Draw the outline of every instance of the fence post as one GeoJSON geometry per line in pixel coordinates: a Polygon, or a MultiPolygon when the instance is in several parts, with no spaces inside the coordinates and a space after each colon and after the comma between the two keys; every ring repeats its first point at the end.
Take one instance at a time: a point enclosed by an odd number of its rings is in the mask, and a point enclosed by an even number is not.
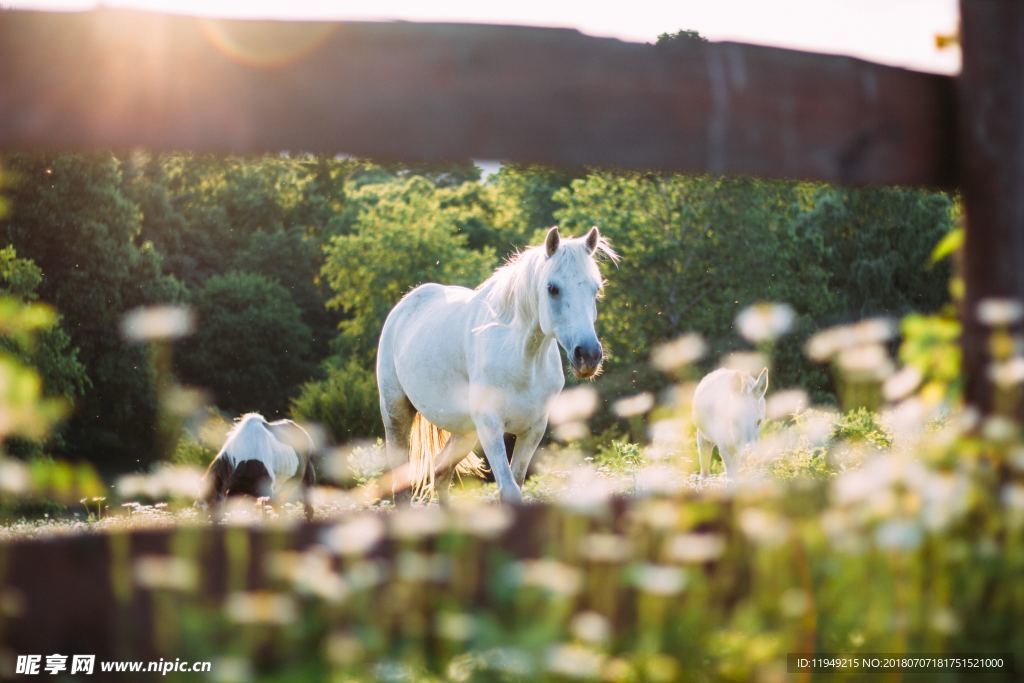
{"type": "Polygon", "coordinates": [[[1024,3],[1019,0],[961,0],[961,41],[964,66],[958,84],[959,173],[967,222],[963,264],[966,289],[963,314],[963,365],[966,376],[966,402],[987,413],[993,409],[992,384],[987,372],[990,364],[989,331],[978,319],[977,303],[989,298],[1009,298],[1024,303],[1024,3]]]}

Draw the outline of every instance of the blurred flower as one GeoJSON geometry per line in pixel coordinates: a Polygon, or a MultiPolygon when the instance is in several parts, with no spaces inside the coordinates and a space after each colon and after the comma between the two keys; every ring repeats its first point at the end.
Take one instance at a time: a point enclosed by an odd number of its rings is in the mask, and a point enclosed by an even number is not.
{"type": "Polygon", "coordinates": [[[294,600],[290,595],[267,591],[235,592],[228,596],[225,607],[225,611],[229,619],[238,623],[255,624],[269,624],[284,625],[294,622],[299,614],[294,600]]]}
{"type": "Polygon", "coordinates": [[[364,514],[333,526],[324,533],[323,540],[324,544],[334,552],[341,555],[350,556],[364,555],[375,546],[383,538],[385,529],[384,524],[378,516],[373,514],[364,514]]]}
{"type": "Polygon", "coordinates": [[[31,477],[27,466],[20,461],[10,458],[0,457],[0,493],[17,496],[25,494],[29,492],[31,485],[31,477]]]}
{"type": "Polygon", "coordinates": [[[897,518],[883,521],[875,532],[876,540],[880,547],[892,550],[914,550],[921,544],[923,534],[920,525],[911,520],[897,518]]]}
{"type": "Polygon", "coordinates": [[[514,566],[520,585],[536,587],[557,595],[570,596],[574,595],[579,591],[582,581],[581,571],[577,568],[551,559],[523,560],[514,566]]]}
{"type": "Polygon", "coordinates": [[[706,349],[706,343],[701,335],[694,333],[690,333],[681,336],[672,341],[656,346],[651,354],[651,364],[657,369],[664,372],[669,372],[681,367],[692,364],[704,356],[706,349]]]}
{"type": "Polygon", "coordinates": [[[748,307],[741,312],[736,319],[736,325],[741,335],[754,344],[773,341],[786,333],[791,329],[795,316],[794,310],[788,304],[761,302],[748,307]]]}
{"type": "Polygon", "coordinates": [[[595,611],[589,610],[575,614],[570,623],[570,629],[574,637],[582,641],[597,644],[603,644],[609,640],[611,632],[611,626],[607,618],[595,611]]]}
{"type": "Polygon", "coordinates": [[[778,545],[788,539],[790,528],[788,522],[777,514],[757,508],[751,507],[741,511],[739,518],[739,525],[743,532],[753,541],[770,546],[778,545]]]}
{"type": "Polygon", "coordinates": [[[562,442],[567,443],[583,439],[590,435],[590,431],[586,422],[582,421],[572,421],[555,424],[553,430],[553,434],[556,439],[562,442]]]}
{"type": "Polygon", "coordinates": [[[454,641],[467,641],[477,632],[478,626],[476,617],[472,613],[464,612],[444,611],[439,613],[436,619],[438,633],[444,638],[454,641]]]}
{"type": "Polygon", "coordinates": [[[653,595],[668,596],[680,593],[686,585],[686,575],[679,567],[646,563],[633,567],[632,572],[633,582],[639,590],[653,595]]]}
{"type": "Polygon", "coordinates": [[[666,551],[668,558],[673,561],[684,563],[705,563],[716,559],[721,556],[725,549],[725,540],[720,534],[704,533],[682,533],[674,536],[668,541],[666,551]]]}
{"type": "Polygon", "coordinates": [[[450,560],[447,555],[435,554],[427,554],[409,551],[402,551],[396,558],[394,563],[396,576],[401,580],[415,583],[432,582],[441,582],[448,578],[451,572],[450,560]]]}
{"type": "Polygon", "coordinates": [[[811,604],[811,598],[805,590],[795,588],[791,588],[784,591],[779,598],[779,603],[780,611],[784,614],[791,617],[799,617],[806,613],[811,604]]]}
{"type": "Polygon", "coordinates": [[[998,386],[1005,389],[1011,388],[1024,382],[1024,357],[1016,355],[1005,361],[1001,362],[993,362],[989,367],[989,378],[998,386]]]}
{"type": "Polygon", "coordinates": [[[134,575],[138,585],[151,590],[167,590],[187,592],[195,589],[198,579],[198,573],[194,563],[172,556],[142,556],[134,562],[134,575]]]}
{"type": "Polygon", "coordinates": [[[837,359],[838,366],[846,378],[861,381],[882,381],[893,373],[893,364],[885,348],[880,344],[869,344],[842,349],[839,353],[837,359]]]}
{"type": "Polygon", "coordinates": [[[809,402],[806,392],[800,389],[788,389],[773,393],[766,402],[766,418],[772,420],[780,420],[805,410],[809,402]]]}
{"type": "Polygon", "coordinates": [[[592,415],[597,408],[599,401],[597,391],[589,385],[582,385],[561,392],[552,399],[548,406],[550,422],[554,425],[564,424],[569,422],[584,421],[592,415]]]}
{"type": "Polygon", "coordinates": [[[982,433],[985,438],[991,441],[1002,442],[1008,442],[1016,438],[1018,431],[1018,425],[1016,421],[1010,418],[999,415],[995,415],[986,418],[982,424],[982,433]]]}
{"type": "Polygon", "coordinates": [[[194,328],[194,320],[191,311],[186,306],[168,306],[139,307],[127,313],[122,320],[122,332],[129,341],[173,340],[190,334],[194,328]]]}
{"type": "Polygon", "coordinates": [[[390,515],[390,528],[392,536],[405,540],[415,540],[435,536],[443,531],[447,525],[447,515],[439,506],[409,506],[401,507],[390,515]]]}
{"type": "Polygon", "coordinates": [[[598,563],[623,563],[630,558],[632,551],[632,543],[628,537],[607,533],[594,533],[587,536],[581,541],[579,551],[584,558],[590,561],[598,563]]]}
{"type": "Polygon", "coordinates": [[[721,362],[721,367],[744,372],[756,378],[762,370],[768,366],[768,357],[759,352],[735,352],[727,355],[721,362]]]}
{"type": "Polygon", "coordinates": [[[610,481],[592,466],[585,464],[578,464],[568,469],[565,478],[566,486],[557,490],[555,494],[555,502],[567,509],[584,514],[597,514],[604,511],[613,492],[610,481]]]}
{"type": "Polygon", "coordinates": [[[324,645],[325,653],[329,661],[339,666],[349,666],[359,661],[366,650],[358,638],[344,632],[336,632],[326,637],[324,645]]]}
{"type": "Polygon", "coordinates": [[[246,683],[253,680],[253,674],[249,660],[243,657],[226,655],[217,657],[212,661],[211,674],[213,680],[219,683],[246,683]]]}
{"type": "Polygon", "coordinates": [[[483,539],[493,539],[502,535],[509,527],[513,520],[512,514],[505,506],[497,506],[475,501],[468,501],[454,500],[451,507],[451,517],[452,527],[460,532],[483,539]]]}
{"type": "Polygon", "coordinates": [[[894,402],[903,399],[917,389],[922,380],[922,374],[915,366],[905,366],[897,372],[886,379],[883,385],[883,396],[886,401],[894,402]]]}
{"type": "Polygon", "coordinates": [[[1002,298],[989,298],[978,303],[977,310],[978,319],[982,324],[994,327],[1010,326],[1020,321],[1024,312],[1024,308],[1017,300],[1002,298]]]}
{"type": "Polygon", "coordinates": [[[676,494],[684,488],[686,484],[681,472],[678,468],[662,464],[653,464],[642,467],[635,475],[635,487],[638,495],[649,495],[656,496],[660,495],[669,496],[676,494]]]}
{"type": "Polygon", "coordinates": [[[644,392],[636,395],[617,400],[613,403],[612,410],[618,417],[627,418],[641,415],[649,411],[654,405],[654,396],[649,392],[644,392]]]}
{"type": "Polygon", "coordinates": [[[596,679],[600,673],[605,660],[605,655],[589,647],[573,644],[560,644],[551,647],[548,651],[546,657],[546,667],[548,671],[558,676],[581,679],[596,679]]]}
{"type": "Polygon", "coordinates": [[[889,341],[895,333],[895,325],[891,320],[883,318],[872,318],[850,325],[827,328],[809,338],[805,346],[805,353],[816,362],[827,362],[842,350],[865,345],[881,344],[889,341]]]}
{"type": "Polygon", "coordinates": [[[301,593],[313,595],[330,603],[339,603],[348,595],[348,588],[340,575],[333,568],[331,558],[323,546],[315,546],[304,552],[282,552],[272,557],[271,564],[272,571],[289,582],[301,593]]]}

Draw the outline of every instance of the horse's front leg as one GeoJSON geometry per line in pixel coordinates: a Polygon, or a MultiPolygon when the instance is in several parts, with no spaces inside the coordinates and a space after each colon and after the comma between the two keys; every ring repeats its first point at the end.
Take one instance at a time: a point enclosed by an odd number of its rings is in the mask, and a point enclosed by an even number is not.
{"type": "Polygon", "coordinates": [[[504,426],[502,420],[493,414],[480,414],[473,417],[478,437],[491,470],[497,483],[501,500],[507,503],[522,503],[522,496],[520,488],[513,477],[504,443],[504,426]]]}
{"type": "Polygon", "coordinates": [[[545,433],[548,422],[544,419],[532,425],[528,431],[523,434],[516,435],[516,440],[511,463],[511,468],[514,479],[519,487],[523,487],[530,463],[545,433]]]}

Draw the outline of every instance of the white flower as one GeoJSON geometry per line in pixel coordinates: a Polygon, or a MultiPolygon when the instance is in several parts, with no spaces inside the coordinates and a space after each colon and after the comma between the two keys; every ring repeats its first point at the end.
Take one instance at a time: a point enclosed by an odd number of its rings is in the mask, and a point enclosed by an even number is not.
{"type": "Polygon", "coordinates": [[[778,545],[787,539],[789,535],[789,524],[777,514],[755,508],[747,508],[740,513],[739,520],[740,527],[747,536],[756,542],[771,546],[778,545]]]}
{"type": "Polygon", "coordinates": [[[791,389],[774,392],[766,402],[766,418],[773,420],[779,420],[804,411],[807,407],[809,402],[806,392],[800,389],[791,389]]]}
{"type": "Polygon", "coordinates": [[[678,567],[645,563],[633,568],[633,580],[638,589],[649,594],[664,596],[670,596],[680,593],[686,586],[686,574],[678,567]]]}
{"type": "Polygon", "coordinates": [[[548,406],[550,422],[555,425],[565,424],[570,422],[583,421],[590,417],[598,407],[599,400],[597,392],[592,386],[582,385],[561,392],[552,399],[548,406]]]}
{"type": "Polygon", "coordinates": [[[644,414],[650,410],[654,405],[654,396],[649,392],[644,392],[639,394],[614,401],[612,408],[616,415],[623,418],[627,418],[644,414]]]}
{"type": "Polygon", "coordinates": [[[749,341],[756,344],[766,342],[773,341],[786,333],[791,329],[795,316],[794,310],[786,304],[763,302],[747,307],[737,316],[736,325],[742,335],[749,341]]]}
{"type": "Polygon", "coordinates": [[[632,545],[629,538],[609,533],[594,533],[584,537],[579,549],[582,556],[591,562],[604,563],[622,563],[630,558],[632,551],[632,545]]]}
{"type": "Polygon", "coordinates": [[[1000,298],[989,298],[978,303],[977,310],[978,320],[987,326],[1010,326],[1021,320],[1024,310],[1020,302],[1012,299],[1000,298]]]}
{"type": "Polygon", "coordinates": [[[693,363],[703,357],[706,351],[706,343],[701,335],[694,333],[690,333],[681,336],[672,341],[656,346],[651,354],[651,363],[655,368],[664,372],[668,372],[693,363]]]}
{"type": "Polygon", "coordinates": [[[233,593],[227,596],[227,600],[224,606],[224,610],[231,621],[241,624],[278,624],[283,626],[294,622],[299,612],[293,597],[282,593],[272,593],[268,591],[253,591],[246,593],[233,593]]]}
{"type": "Polygon", "coordinates": [[[144,341],[179,338],[190,334],[194,328],[194,319],[189,308],[181,306],[155,306],[151,307],[136,308],[125,315],[122,321],[122,332],[129,341],[144,341]]]}
{"type": "Polygon", "coordinates": [[[19,495],[27,493],[31,486],[31,479],[28,468],[25,464],[17,460],[10,458],[0,458],[0,492],[11,495],[19,495]]]}
{"type": "Polygon", "coordinates": [[[151,589],[176,590],[185,592],[193,590],[197,584],[198,574],[196,566],[192,563],[180,558],[172,556],[142,556],[134,562],[134,574],[137,583],[144,588],[151,589]]]}
{"type": "Polygon", "coordinates": [[[705,533],[683,533],[676,535],[669,540],[667,546],[667,556],[674,561],[684,563],[705,563],[716,559],[721,556],[725,549],[725,539],[719,534],[705,533]]]}
{"type": "Polygon", "coordinates": [[[577,594],[582,584],[582,575],[578,568],[550,559],[538,559],[536,560],[526,560],[517,564],[517,571],[520,585],[537,587],[557,595],[571,596],[577,594]]]}
{"type": "Polygon", "coordinates": [[[911,520],[897,519],[889,519],[880,524],[875,533],[877,543],[883,548],[895,550],[912,550],[918,547],[922,540],[923,534],[920,526],[911,520]]]}
{"type": "Polygon", "coordinates": [[[604,654],[585,646],[568,644],[562,644],[551,647],[547,652],[546,663],[547,669],[558,676],[591,680],[598,678],[605,659],[604,654]]]}
{"type": "Polygon", "coordinates": [[[722,367],[747,373],[756,378],[762,370],[768,366],[768,359],[764,354],[757,352],[735,352],[727,355],[723,360],[721,364],[722,367]]]}
{"type": "Polygon", "coordinates": [[[434,536],[442,532],[447,527],[447,516],[441,508],[436,506],[401,507],[390,516],[390,526],[392,535],[400,539],[411,540],[434,536]]]}
{"type": "Polygon", "coordinates": [[[885,348],[880,344],[868,344],[870,345],[857,346],[844,349],[838,354],[837,363],[840,369],[847,378],[862,381],[881,381],[888,377],[893,371],[893,364],[885,348]]]}
{"type": "Polygon", "coordinates": [[[384,534],[384,524],[375,514],[366,514],[336,525],[325,532],[323,540],[326,546],[336,553],[348,556],[364,555],[375,546],[382,538],[384,534]]]}
{"type": "Polygon", "coordinates": [[[1005,389],[1011,388],[1024,382],[1024,357],[1017,355],[1003,362],[995,362],[989,366],[989,377],[998,386],[1005,389]]]}
{"type": "Polygon", "coordinates": [[[478,627],[476,617],[470,613],[462,612],[444,611],[438,615],[436,621],[438,633],[444,638],[455,641],[467,641],[477,632],[478,627]]]}
{"type": "Polygon", "coordinates": [[[576,638],[583,641],[598,644],[607,642],[611,633],[611,627],[607,618],[595,611],[586,611],[576,614],[572,619],[570,625],[571,631],[576,638]]]}
{"type": "Polygon", "coordinates": [[[887,379],[883,385],[883,395],[886,400],[892,402],[898,401],[909,395],[918,388],[923,378],[922,374],[915,366],[905,366],[887,379]]]}

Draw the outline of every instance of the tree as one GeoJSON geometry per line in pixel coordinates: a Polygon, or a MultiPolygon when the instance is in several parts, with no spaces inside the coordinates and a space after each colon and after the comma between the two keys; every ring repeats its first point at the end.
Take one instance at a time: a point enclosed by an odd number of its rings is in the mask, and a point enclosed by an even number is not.
{"type": "Polygon", "coordinates": [[[413,177],[399,182],[365,186],[352,195],[360,206],[356,228],[351,234],[337,235],[328,244],[322,274],[334,294],[327,306],[340,310],[345,316],[341,323],[337,350],[341,358],[355,357],[366,367],[371,367],[379,333],[388,312],[404,294],[417,285],[428,281],[475,286],[489,275],[495,263],[494,252],[489,247],[477,252],[468,249],[466,235],[459,232],[453,213],[443,210],[435,187],[423,178],[413,177]]]}
{"type": "Polygon", "coordinates": [[[257,274],[240,272],[231,272],[209,278],[196,293],[192,302],[198,321],[196,334],[182,342],[175,365],[186,382],[211,390],[218,407],[234,413],[260,411],[272,415],[282,414],[299,384],[308,379],[314,370],[310,357],[311,332],[301,318],[301,312],[284,286],[257,274]]]}
{"type": "Polygon", "coordinates": [[[145,349],[125,342],[117,333],[123,312],[140,305],[177,300],[183,291],[178,281],[163,274],[158,252],[139,240],[141,227],[138,207],[123,194],[120,162],[108,155],[33,155],[11,155],[4,161],[18,180],[10,192],[11,212],[0,223],[17,252],[37,264],[45,276],[38,289],[40,299],[53,305],[63,316],[64,326],[89,373],[93,389],[82,396],[66,433],[67,449],[74,455],[112,466],[143,461],[153,456],[152,439],[156,408],[152,384],[152,368],[145,349]]]}

